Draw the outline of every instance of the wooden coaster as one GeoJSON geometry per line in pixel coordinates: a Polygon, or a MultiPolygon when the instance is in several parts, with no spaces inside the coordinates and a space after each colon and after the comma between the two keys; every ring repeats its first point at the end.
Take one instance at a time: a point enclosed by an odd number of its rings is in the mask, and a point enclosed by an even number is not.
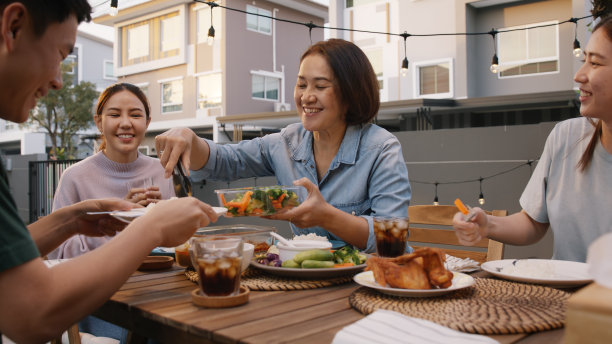
{"type": "MultiPolygon", "coordinates": [[[[248,287],[250,290],[259,291],[301,290],[321,288],[346,283],[352,281],[352,276],[346,276],[321,280],[306,280],[296,279],[265,274],[260,270],[252,268],[248,268],[241,276],[241,285],[248,287]]],[[[198,284],[198,276],[196,271],[188,268],[185,272],[186,277],[191,281],[198,284]]]]}
{"type": "Polygon", "coordinates": [[[476,278],[475,286],[439,297],[429,298],[414,298],[391,296],[380,293],[370,288],[362,287],[354,291],[349,297],[349,302],[353,308],[364,314],[369,314],[378,309],[383,309],[396,311],[409,316],[429,320],[456,330],[470,333],[489,334],[508,334],[529,333],[560,328],[564,326],[567,299],[571,294],[565,291],[543,286],[518,283],[494,279],[482,278],[476,278]]]}
{"type": "Polygon", "coordinates": [[[208,297],[202,295],[200,288],[194,289],[192,292],[192,302],[199,306],[210,308],[219,308],[234,307],[248,302],[249,296],[249,289],[246,287],[241,285],[239,295],[230,296],[208,297]]]}

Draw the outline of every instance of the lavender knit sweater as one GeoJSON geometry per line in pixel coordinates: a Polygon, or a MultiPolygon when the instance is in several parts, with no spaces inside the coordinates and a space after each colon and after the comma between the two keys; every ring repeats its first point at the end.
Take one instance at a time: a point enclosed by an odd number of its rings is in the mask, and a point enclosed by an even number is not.
{"type": "MultiPolygon", "coordinates": [[[[107,158],[101,151],[69,167],[63,173],[54,197],[53,207],[54,211],[61,208],[84,200],[98,198],[124,198],[128,191],[128,183],[133,187],[142,187],[145,180],[151,178],[154,185],[159,187],[162,195],[162,199],[167,199],[175,196],[174,190],[171,179],[165,179],[163,175],[164,171],[158,159],[152,158],[139,153],[137,159],[130,163],[117,163],[107,158]]],[[[47,257],[51,259],[71,258],[83,254],[100,246],[113,237],[89,237],[82,235],[75,235],[63,243],[47,257]]]]}

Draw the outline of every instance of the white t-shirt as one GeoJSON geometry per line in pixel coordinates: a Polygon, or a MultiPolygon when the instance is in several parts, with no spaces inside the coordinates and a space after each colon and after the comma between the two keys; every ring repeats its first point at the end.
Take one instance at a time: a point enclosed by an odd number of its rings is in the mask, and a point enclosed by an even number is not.
{"type": "Polygon", "coordinates": [[[553,259],[567,260],[585,262],[588,247],[596,239],[605,233],[612,232],[612,154],[608,153],[598,141],[590,165],[584,172],[580,172],[577,165],[591,138],[594,127],[586,118],[580,117],[558,123],[553,129],[548,137],[540,160],[529,182],[520,199],[521,206],[531,218],[542,223],[549,223],[554,235],[554,244],[553,259]]]}

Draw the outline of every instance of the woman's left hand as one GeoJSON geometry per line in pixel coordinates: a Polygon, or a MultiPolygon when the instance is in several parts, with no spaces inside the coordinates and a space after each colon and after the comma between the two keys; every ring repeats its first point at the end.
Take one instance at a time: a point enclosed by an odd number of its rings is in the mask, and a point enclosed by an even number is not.
{"type": "Polygon", "coordinates": [[[297,207],[284,212],[269,216],[266,218],[277,220],[285,220],[290,222],[300,228],[305,228],[323,225],[326,214],[326,210],[333,206],[326,202],[316,185],[306,178],[302,178],[292,183],[296,186],[302,186],[307,189],[308,195],[306,200],[297,207]]]}

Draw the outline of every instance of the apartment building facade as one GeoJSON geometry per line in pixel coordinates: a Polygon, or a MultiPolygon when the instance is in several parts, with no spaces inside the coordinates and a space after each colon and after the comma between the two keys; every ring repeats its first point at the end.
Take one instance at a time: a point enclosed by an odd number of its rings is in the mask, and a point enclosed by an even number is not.
{"type": "Polygon", "coordinates": [[[414,130],[420,116],[417,111],[425,112],[430,124],[426,127],[445,128],[527,123],[568,118],[577,115],[572,92],[576,87],[572,77],[582,62],[572,54],[575,34],[584,47],[588,41],[590,19],[582,19],[576,23],[561,23],[571,18],[579,18],[590,14],[590,0],[584,0],[331,0],[329,6],[330,15],[329,26],[397,34],[406,33],[410,34],[405,41],[401,36],[330,30],[330,36],[351,40],[363,49],[369,57],[379,78],[383,105],[381,120],[400,117],[398,121],[408,118],[412,123],[397,126],[398,130],[414,130]],[[513,97],[516,104],[523,102],[521,95],[532,96],[540,93],[541,102],[537,105],[527,104],[523,107],[532,113],[491,111],[491,106],[507,97],[513,97]],[[499,73],[491,73],[490,67],[494,53],[499,57],[499,73]],[[400,68],[405,57],[409,60],[409,68],[404,71],[400,68]],[[482,99],[480,107],[467,99],[482,99]],[[495,35],[489,34],[492,30],[498,31],[495,35]],[[444,102],[435,99],[453,100],[444,102]]]}
{"type": "Polygon", "coordinates": [[[200,135],[222,142],[233,140],[234,125],[224,126],[216,118],[255,113],[281,113],[294,110],[293,91],[301,54],[310,44],[323,39],[323,30],[313,30],[310,37],[308,27],[271,19],[280,18],[303,23],[311,22],[322,26],[327,18],[327,7],[307,0],[273,1],[217,1],[222,5],[239,11],[218,7],[211,8],[205,3],[183,0],[152,0],[122,7],[120,2],[118,15],[94,14],[96,23],[113,26],[116,34],[114,58],[118,80],[139,85],[147,94],[152,108],[152,120],[142,150],[146,154],[154,154],[154,136],[168,129],[179,126],[190,127],[200,135]],[[213,41],[207,36],[212,25],[215,33],[213,41]]]}

